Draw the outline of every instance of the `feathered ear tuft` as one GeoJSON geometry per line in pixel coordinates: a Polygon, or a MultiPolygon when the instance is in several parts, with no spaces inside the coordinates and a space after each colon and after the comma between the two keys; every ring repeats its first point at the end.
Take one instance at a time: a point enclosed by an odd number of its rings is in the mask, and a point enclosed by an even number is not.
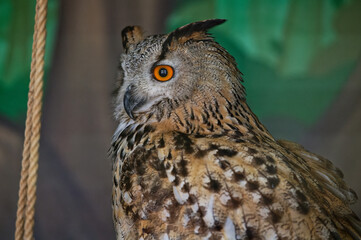
{"type": "Polygon", "coordinates": [[[138,26],[127,26],[129,27],[125,27],[122,31],[122,40],[123,46],[126,52],[127,52],[131,49],[138,43],[142,40],[144,39],[143,32],[142,34],[142,29],[138,26]]]}
{"type": "Polygon", "coordinates": [[[186,25],[179,28],[178,28],[169,34],[162,47],[162,53],[160,57],[161,58],[163,58],[166,52],[171,49],[177,44],[182,44],[190,40],[200,40],[198,41],[209,39],[209,35],[207,32],[207,30],[213,27],[223,23],[227,20],[223,19],[209,19],[211,20],[207,20],[191,23],[186,25]]]}

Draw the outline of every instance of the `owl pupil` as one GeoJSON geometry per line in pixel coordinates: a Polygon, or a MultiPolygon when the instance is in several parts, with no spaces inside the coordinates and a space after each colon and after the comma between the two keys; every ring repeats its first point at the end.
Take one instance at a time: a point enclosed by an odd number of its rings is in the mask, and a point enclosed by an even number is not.
{"type": "Polygon", "coordinates": [[[159,71],[159,75],[162,77],[166,77],[168,75],[168,71],[164,68],[161,68],[159,71]]]}

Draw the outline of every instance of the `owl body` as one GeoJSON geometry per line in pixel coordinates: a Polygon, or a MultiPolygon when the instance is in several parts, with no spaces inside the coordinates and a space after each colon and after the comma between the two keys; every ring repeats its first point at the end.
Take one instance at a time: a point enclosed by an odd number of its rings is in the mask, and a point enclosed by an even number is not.
{"type": "Polygon", "coordinates": [[[114,135],[111,149],[113,160],[113,213],[117,239],[359,239],[361,230],[359,218],[349,209],[349,204],[356,200],[356,196],[342,180],[342,173],[327,160],[307,151],[301,146],[291,142],[275,140],[252,112],[246,102],[241,75],[233,58],[206,33],[207,29],[224,21],[222,20],[209,20],[184,26],[167,35],[159,35],[143,38],[139,27],[129,27],[123,30],[123,44],[126,51],[121,60],[120,86],[117,92],[115,117],[120,123],[114,135]]]}

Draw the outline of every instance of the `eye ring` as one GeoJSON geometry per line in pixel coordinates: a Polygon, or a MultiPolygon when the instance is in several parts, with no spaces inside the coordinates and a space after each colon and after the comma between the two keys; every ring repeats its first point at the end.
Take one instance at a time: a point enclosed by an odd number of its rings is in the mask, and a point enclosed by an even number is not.
{"type": "Polygon", "coordinates": [[[153,75],[156,80],[164,82],[170,80],[174,75],[174,71],[172,67],[168,65],[159,65],[155,67],[153,71],[153,75]]]}

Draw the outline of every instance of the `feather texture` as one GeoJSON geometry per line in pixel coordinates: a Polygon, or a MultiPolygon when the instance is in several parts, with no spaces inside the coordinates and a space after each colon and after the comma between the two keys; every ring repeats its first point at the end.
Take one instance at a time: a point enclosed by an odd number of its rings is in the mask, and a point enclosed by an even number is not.
{"type": "Polygon", "coordinates": [[[275,140],[250,109],[246,102],[241,75],[232,56],[214,41],[201,41],[193,34],[201,31],[203,35],[208,28],[220,24],[223,20],[213,20],[191,24],[178,29],[168,35],[151,36],[138,43],[134,50],[122,56],[122,79],[116,102],[116,116],[120,123],[114,135],[111,150],[113,161],[113,217],[118,239],[361,239],[360,221],[348,205],[356,201],[356,195],[343,181],[341,172],[330,161],[307,151],[301,146],[291,142],[275,140]],[[169,64],[175,69],[175,77],[166,83],[157,83],[148,72],[156,64],[169,64]],[[121,108],[125,95],[145,105],[128,112],[121,108]],[[175,39],[179,39],[175,48],[171,46],[175,39]],[[179,41],[183,36],[189,40],[179,41]]]}

